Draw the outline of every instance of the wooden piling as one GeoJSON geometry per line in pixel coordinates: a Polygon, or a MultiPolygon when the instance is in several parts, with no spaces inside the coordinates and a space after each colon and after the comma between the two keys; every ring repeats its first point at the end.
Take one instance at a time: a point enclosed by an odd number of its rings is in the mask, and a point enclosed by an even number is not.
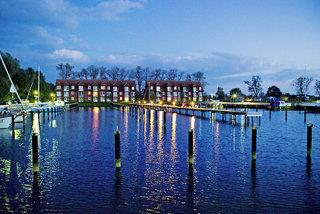
{"type": "Polygon", "coordinates": [[[312,140],[312,132],[313,124],[308,124],[307,127],[307,157],[311,157],[312,140]]]}
{"type": "Polygon", "coordinates": [[[39,172],[39,159],[38,155],[39,157],[38,150],[38,137],[36,133],[33,133],[32,138],[32,154],[33,168],[33,172],[39,172]]]}
{"type": "Polygon", "coordinates": [[[252,128],[252,160],[256,160],[256,146],[257,130],[255,126],[253,127],[252,128]]]}
{"type": "Polygon", "coordinates": [[[305,108],[304,113],[304,122],[306,122],[307,113],[305,108]]]}
{"type": "Polygon", "coordinates": [[[188,160],[189,164],[193,164],[194,162],[194,157],[193,142],[193,131],[194,133],[193,129],[190,129],[188,132],[188,160]]]}
{"type": "Polygon", "coordinates": [[[120,133],[118,129],[115,132],[114,136],[115,142],[115,154],[116,164],[116,168],[120,168],[121,166],[120,148],[120,133]]]}
{"type": "Polygon", "coordinates": [[[11,125],[12,131],[12,138],[16,137],[15,136],[15,134],[14,127],[15,129],[14,115],[11,115],[11,119],[12,121],[11,125]]]}
{"type": "Polygon", "coordinates": [[[285,109],[285,119],[287,122],[288,111],[287,106],[285,109]]]}
{"type": "Polygon", "coordinates": [[[271,119],[271,116],[272,112],[270,107],[269,112],[269,119],[271,119]]]}

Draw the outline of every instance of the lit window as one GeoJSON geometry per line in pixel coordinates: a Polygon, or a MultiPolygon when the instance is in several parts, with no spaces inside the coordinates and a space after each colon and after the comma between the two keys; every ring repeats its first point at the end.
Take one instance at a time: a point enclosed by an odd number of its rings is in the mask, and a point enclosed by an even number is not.
{"type": "Polygon", "coordinates": [[[83,86],[79,86],[78,91],[83,91],[83,86]]]}
{"type": "Polygon", "coordinates": [[[105,86],[103,84],[101,87],[101,90],[105,90],[105,86]]]}
{"type": "Polygon", "coordinates": [[[91,90],[91,86],[89,84],[88,89],[89,90],[91,90]]]}
{"type": "Polygon", "coordinates": [[[98,92],[96,91],[93,92],[93,97],[98,97],[98,92]]]}
{"type": "Polygon", "coordinates": [[[71,89],[74,90],[75,88],[74,84],[73,86],[72,84],[71,89]]]}
{"type": "Polygon", "coordinates": [[[57,85],[56,88],[57,90],[61,90],[61,85],[57,85]]]}

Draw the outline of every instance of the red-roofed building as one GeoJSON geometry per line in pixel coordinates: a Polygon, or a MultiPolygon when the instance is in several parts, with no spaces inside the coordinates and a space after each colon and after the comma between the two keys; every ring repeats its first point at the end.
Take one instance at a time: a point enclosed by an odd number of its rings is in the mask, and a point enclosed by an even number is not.
{"type": "Polygon", "coordinates": [[[117,102],[126,101],[135,102],[135,81],[129,80],[75,80],[58,79],[56,82],[56,96],[57,100],[68,102],[117,102]]]}
{"type": "Polygon", "coordinates": [[[157,102],[162,101],[169,102],[176,101],[180,102],[181,101],[190,101],[199,102],[203,101],[203,87],[200,82],[190,81],[184,81],[164,80],[149,80],[146,85],[145,94],[146,94],[146,98],[149,102],[152,101],[157,102]]]}

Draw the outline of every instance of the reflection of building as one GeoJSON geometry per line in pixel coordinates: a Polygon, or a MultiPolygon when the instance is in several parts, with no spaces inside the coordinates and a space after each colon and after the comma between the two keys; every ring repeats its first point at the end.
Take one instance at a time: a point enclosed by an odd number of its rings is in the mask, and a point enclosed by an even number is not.
{"type": "Polygon", "coordinates": [[[117,102],[126,101],[135,102],[135,81],[127,80],[73,80],[58,79],[56,82],[56,97],[58,101],[73,102],[117,102]]]}
{"type": "Polygon", "coordinates": [[[145,98],[151,101],[159,102],[160,101],[172,102],[173,101],[202,101],[203,99],[203,88],[201,83],[200,82],[190,81],[182,81],[162,80],[149,80],[146,85],[145,94],[145,98]]]}

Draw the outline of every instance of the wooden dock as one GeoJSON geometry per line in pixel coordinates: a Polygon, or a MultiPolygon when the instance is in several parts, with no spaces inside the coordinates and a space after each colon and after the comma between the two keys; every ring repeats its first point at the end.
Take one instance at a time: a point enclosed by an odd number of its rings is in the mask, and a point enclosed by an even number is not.
{"type": "Polygon", "coordinates": [[[251,117],[252,124],[254,118],[259,118],[259,125],[260,123],[260,118],[262,115],[262,113],[259,113],[253,114],[247,111],[241,110],[220,109],[214,108],[209,108],[189,107],[185,107],[170,105],[148,104],[139,104],[135,103],[125,104],[115,103],[111,103],[110,102],[111,106],[122,107],[129,107],[130,112],[133,111],[138,108],[149,109],[160,111],[175,113],[177,113],[183,115],[191,116],[195,116],[199,117],[203,119],[215,119],[217,113],[218,114],[222,116],[220,117],[222,122],[227,122],[227,115],[229,115],[230,120],[229,118],[230,123],[235,124],[237,123],[237,116],[244,116],[245,118],[245,125],[248,125],[251,117]],[[208,114],[210,115],[208,118],[208,114]]]}

